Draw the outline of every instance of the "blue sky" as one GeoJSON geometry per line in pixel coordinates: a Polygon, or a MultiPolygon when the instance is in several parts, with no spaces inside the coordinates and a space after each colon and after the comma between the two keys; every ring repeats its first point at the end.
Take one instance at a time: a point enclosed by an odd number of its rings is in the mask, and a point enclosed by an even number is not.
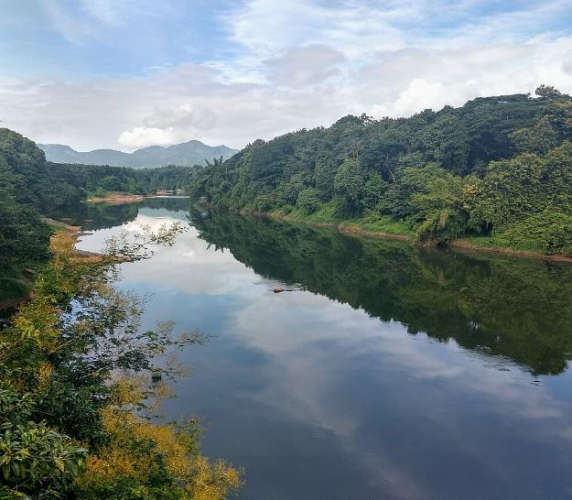
{"type": "Polygon", "coordinates": [[[169,144],[194,139],[240,147],[257,138],[269,138],[293,129],[329,124],[344,114],[365,112],[376,117],[407,115],[428,107],[439,108],[446,104],[458,105],[475,96],[531,91],[542,81],[572,93],[572,0],[525,1],[459,0],[332,0],[186,0],[0,0],[0,121],[40,142],[67,143],[78,149],[109,147],[130,150],[152,144],[169,144]]]}

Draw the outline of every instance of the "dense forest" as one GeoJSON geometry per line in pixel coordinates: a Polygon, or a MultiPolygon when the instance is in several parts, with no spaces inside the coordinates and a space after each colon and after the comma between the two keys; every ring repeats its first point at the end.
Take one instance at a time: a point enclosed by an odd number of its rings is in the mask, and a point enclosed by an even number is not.
{"type": "Polygon", "coordinates": [[[171,191],[184,190],[189,181],[191,168],[178,166],[169,166],[156,168],[136,169],[125,167],[100,166],[52,163],[48,162],[47,166],[52,176],[65,184],[67,199],[72,200],[87,195],[104,195],[108,192],[127,192],[133,194],[152,194],[162,190],[171,191]]]}
{"type": "Polygon", "coordinates": [[[33,142],[7,129],[0,129],[0,211],[0,269],[5,273],[9,269],[21,264],[45,259],[48,255],[50,229],[38,215],[52,207],[57,207],[66,197],[66,185],[53,177],[47,167],[43,153],[33,142]]]}
{"type": "Polygon", "coordinates": [[[408,118],[374,120],[366,115],[344,117],[328,128],[305,129],[267,141],[257,140],[228,160],[195,172],[190,187],[191,197],[208,202],[215,209],[245,213],[265,212],[277,216],[325,222],[349,221],[365,229],[382,232],[406,234],[419,241],[441,244],[460,238],[475,238],[478,243],[511,247],[551,254],[572,254],[572,98],[551,87],[541,85],[534,96],[522,94],[473,99],[460,108],[446,107],[437,112],[426,110],[408,118]]]}

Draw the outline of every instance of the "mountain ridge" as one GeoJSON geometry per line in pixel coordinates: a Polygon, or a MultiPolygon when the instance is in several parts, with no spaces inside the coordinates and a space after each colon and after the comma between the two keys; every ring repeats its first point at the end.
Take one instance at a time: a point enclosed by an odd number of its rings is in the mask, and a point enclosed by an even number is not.
{"type": "Polygon", "coordinates": [[[85,152],[77,151],[69,146],[61,144],[38,144],[38,147],[44,151],[47,160],[56,163],[64,163],[94,165],[103,165],[138,168],[159,167],[169,165],[185,166],[202,165],[216,158],[228,159],[238,151],[223,145],[209,146],[197,140],[191,140],[186,142],[169,146],[150,146],[136,150],[132,154],[112,149],[97,149],[85,152]]]}

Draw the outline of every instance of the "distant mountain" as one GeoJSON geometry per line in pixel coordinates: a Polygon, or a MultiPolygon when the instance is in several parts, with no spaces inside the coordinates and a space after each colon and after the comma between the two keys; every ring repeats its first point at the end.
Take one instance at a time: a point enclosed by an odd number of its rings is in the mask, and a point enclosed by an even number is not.
{"type": "Polygon", "coordinates": [[[167,147],[153,146],[140,149],[132,153],[126,153],[111,149],[99,149],[87,152],[79,152],[66,145],[52,144],[37,144],[45,152],[47,161],[58,163],[73,163],[91,165],[123,166],[136,168],[157,167],[168,165],[189,166],[198,165],[204,165],[206,160],[212,161],[213,159],[222,157],[226,159],[234,155],[238,151],[223,145],[212,147],[195,140],[167,147]]]}

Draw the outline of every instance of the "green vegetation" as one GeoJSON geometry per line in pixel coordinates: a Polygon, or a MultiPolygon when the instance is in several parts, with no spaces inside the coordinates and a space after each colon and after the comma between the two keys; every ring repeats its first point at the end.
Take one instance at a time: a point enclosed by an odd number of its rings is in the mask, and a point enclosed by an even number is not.
{"type": "Polygon", "coordinates": [[[244,213],[267,213],[277,216],[314,222],[350,225],[367,230],[411,235],[421,243],[445,245],[454,239],[480,237],[485,244],[497,244],[549,254],[572,255],[572,98],[546,86],[540,86],[535,99],[523,94],[475,99],[458,108],[446,107],[438,112],[426,110],[409,118],[374,120],[364,115],[344,117],[329,128],[305,129],[268,141],[256,141],[228,160],[193,173],[190,191],[194,199],[206,199],[213,209],[244,213]]]}
{"type": "Polygon", "coordinates": [[[350,305],[384,321],[398,321],[405,325],[411,335],[421,331],[442,342],[453,339],[463,347],[491,355],[506,357],[522,365],[535,374],[559,374],[566,369],[572,346],[570,327],[572,321],[572,268],[570,264],[476,254],[467,255],[424,248],[379,238],[354,238],[326,228],[316,228],[303,224],[284,223],[270,219],[218,214],[209,218],[196,214],[192,222],[200,231],[200,236],[217,248],[227,248],[239,260],[250,267],[258,274],[291,287],[300,286],[304,289],[350,305]]]}
{"type": "Polygon", "coordinates": [[[65,184],[70,201],[88,196],[105,196],[110,192],[126,192],[132,194],[153,194],[160,190],[164,190],[173,192],[185,189],[189,181],[191,168],[187,167],[171,166],[158,168],[136,169],[125,167],[119,167],[49,163],[47,167],[53,176],[65,184]]]}
{"type": "Polygon", "coordinates": [[[149,194],[161,189],[172,190],[183,189],[188,182],[191,169],[184,167],[167,167],[155,169],[134,170],[129,168],[55,164],[46,162],[43,152],[30,140],[5,128],[0,131],[0,306],[10,304],[12,299],[26,294],[31,284],[32,271],[49,258],[48,246],[51,229],[42,219],[40,215],[57,216],[73,207],[77,207],[91,193],[105,194],[109,191],[124,191],[137,194],[149,194]]]}
{"type": "MultiPolygon", "coordinates": [[[[239,473],[222,462],[211,464],[198,452],[196,423],[157,425],[147,422],[151,402],[163,392],[161,384],[150,385],[151,375],[173,376],[173,369],[157,364],[156,357],[174,348],[201,340],[197,337],[175,338],[166,323],[154,331],[140,331],[141,304],[135,297],[116,291],[111,285],[119,262],[139,260],[149,254],[149,245],[172,244],[181,227],[164,228],[144,239],[110,241],[107,256],[77,256],[74,250],[74,235],[60,224],[49,226],[39,214],[56,213],[85,199],[89,190],[123,189],[143,191],[183,186],[189,169],[169,168],[134,172],[123,168],[74,166],[49,164],[33,142],[7,129],[0,129],[0,299],[29,292],[29,298],[10,318],[9,325],[0,330],[0,498],[168,499],[221,500],[240,485],[239,473]]],[[[100,216],[94,223],[105,224],[100,216]]]]}
{"type": "Polygon", "coordinates": [[[35,267],[49,257],[48,247],[51,230],[40,218],[38,210],[57,203],[57,198],[50,190],[61,186],[50,178],[43,165],[43,154],[35,147],[34,143],[6,129],[0,129],[0,301],[0,305],[10,304],[10,299],[25,294],[30,285],[30,276],[25,276],[24,269],[35,267]]]}
{"type": "Polygon", "coordinates": [[[201,340],[198,336],[175,337],[166,323],[154,331],[140,331],[141,304],[135,297],[113,290],[114,269],[118,262],[138,260],[148,254],[149,245],[172,244],[180,227],[174,226],[131,242],[120,240],[110,242],[108,255],[82,257],[75,254],[73,234],[63,230],[52,238],[52,258],[39,275],[29,300],[12,316],[10,326],[0,331],[0,498],[171,499],[220,500],[240,485],[238,473],[223,463],[210,464],[198,451],[196,423],[155,425],[145,419],[153,399],[165,391],[160,384],[151,385],[151,374],[173,375],[173,369],[156,363],[156,357],[178,347],[201,340]]]}

